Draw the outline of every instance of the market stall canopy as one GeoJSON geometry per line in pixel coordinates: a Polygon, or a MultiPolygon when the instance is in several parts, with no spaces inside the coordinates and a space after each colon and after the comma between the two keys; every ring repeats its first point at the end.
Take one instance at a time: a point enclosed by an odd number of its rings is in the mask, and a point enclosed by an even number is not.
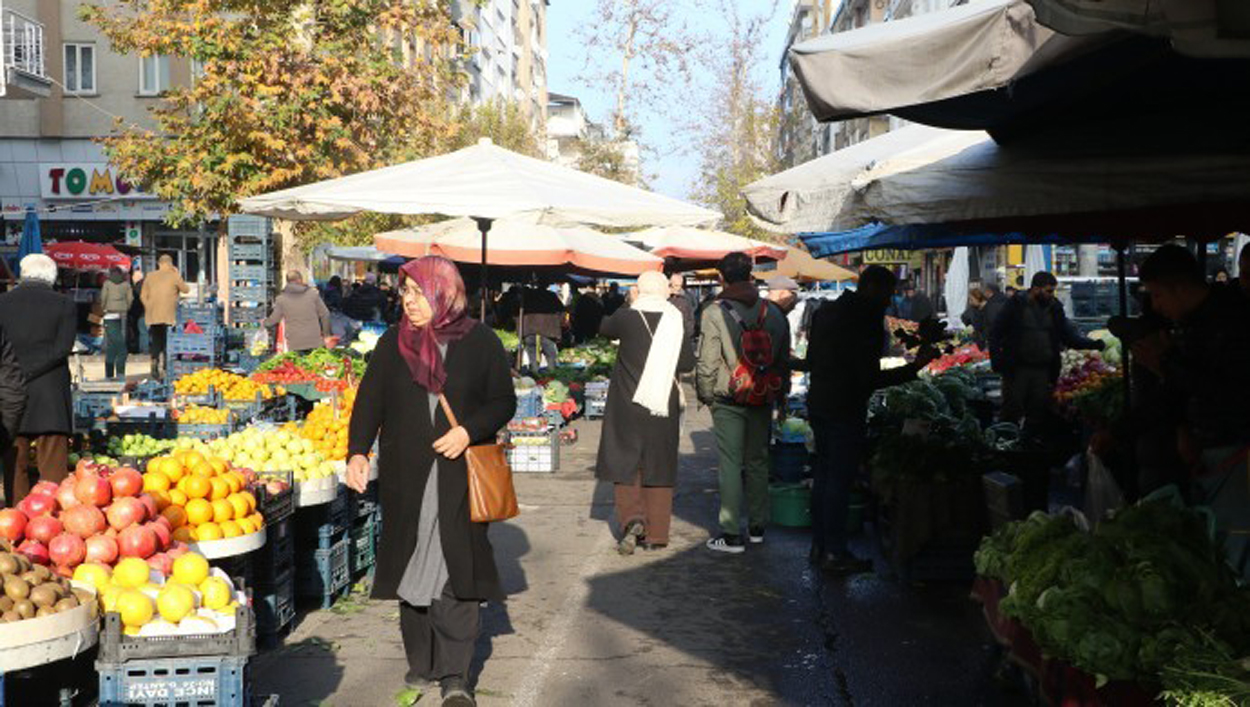
{"type": "MultiPolygon", "coordinates": [[[[663,262],[661,258],[632,246],[615,236],[600,233],[584,226],[552,225],[532,216],[498,220],[492,226],[486,260],[490,266],[564,267],[582,273],[633,275],[662,268],[663,262]]],[[[440,255],[459,262],[477,263],[482,261],[481,236],[473,219],[459,218],[428,225],[378,234],[374,237],[377,249],[407,257],[440,255]]]]}
{"type": "Polygon", "coordinates": [[[128,270],[131,264],[131,258],[109,245],[75,241],[62,242],[45,244],[43,249],[57,264],[61,268],[77,270],[106,270],[115,266],[128,270]]]}
{"type": "Polygon", "coordinates": [[[731,252],[745,252],[757,261],[783,260],[788,252],[785,247],[721,231],[679,226],[651,228],[621,236],[623,240],[637,244],[659,257],[681,261],[685,269],[692,269],[702,264],[714,263],[731,252]]]}
{"type": "Polygon", "coordinates": [[[788,247],[786,257],[773,267],[757,269],[753,274],[755,278],[763,280],[779,276],[790,277],[800,282],[839,282],[857,279],[857,274],[847,269],[826,260],[816,259],[800,248],[788,247]]]}
{"type": "Polygon", "coordinates": [[[331,246],[324,251],[327,258],[334,260],[377,263],[397,263],[402,265],[405,259],[392,253],[384,252],[373,246],[331,246]]]}
{"type": "Polygon", "coordinates": [[[714,223],[721,214],[662,195],[506,150],[484,139],[476,145],[447,154],[244,199],[239,204],[244,212],[294,220],[335,220],[366,212],[401,214],[435,214],[493,219],[526,214],[541,214],[548,220],[616,227],[714,223]]]}
{"type": "Polygon", "coordinates": [[[1029,0],[1039,22],[1057,32],[1072,36],[1095,34],[1118,30],[1166,38],[1177,52],[1188,56],[1217,58],[1250,57],[1250,12],[1246,12],[1244,4],[1217,0],[1029,0]]]}

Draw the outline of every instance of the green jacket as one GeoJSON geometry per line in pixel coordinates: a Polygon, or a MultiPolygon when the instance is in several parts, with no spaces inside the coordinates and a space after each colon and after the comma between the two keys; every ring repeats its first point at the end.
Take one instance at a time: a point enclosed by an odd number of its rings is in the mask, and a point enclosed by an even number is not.
{"type": "Polygon", "coordinates": [[[111,280],[106,280],[102,288],[100,302],[103,312],[107,314],[127,314],[131,306],[134,297],[133,290],[129,282],[116,283],[111,280]]]}
{"type": "Polygon", "coordinates": [[[788,321],[777,308],[770,306],[750,285],[750,291],[756,294],[755,301],[749,306],[742,301],[751,299],[745,288],[738,288],[733,299],[723,299],[730,290],[706,305],[702,313],[696,372],[696,390],[699,401],[708,405],[717,402],[731,402],[729,383],[731,372],[738,365],[741,328],[724,312],[722,302],[728,302],[746,323],[757,321],[760,306],[769,308],[765,320],[765,328],[770,334],[774,349],[774,360],[788,375],[790,334],[788,321]]]}

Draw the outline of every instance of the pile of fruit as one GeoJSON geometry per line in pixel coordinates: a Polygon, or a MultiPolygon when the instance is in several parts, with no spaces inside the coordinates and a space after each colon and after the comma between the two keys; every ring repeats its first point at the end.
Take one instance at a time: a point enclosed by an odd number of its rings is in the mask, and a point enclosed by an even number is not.
{"type": "Polygon", "coordinates": [[[282,384],[295,384],[311,382],[317,380],[318,376],[311,371],[303,368],[291,360],[284,360],[279,365],[269,368],[263,368],[252,374],[252,380],[263,383],[282,384]]]}
{"type": "Polygon", "coordinates": [[[989,360],[989,354],[981,349],[975,344],[968,344],[959,347],[952,352],[941,356],[930,363],[924,370],[931,374],[940,374],[958,366],[969,366],[989,360]]]}
{"type": "MultiPolygon", "coordinates": [[[[153,458],[148,463],[142,480],[144,488],[164,506],[160,512],[171,528],[173,540],[188,543],[203,542],[237,537],[260,531],[264,526],[264,519],[257,510],[257,499],[247,488],[249,480],[244,472],[232,469],[223,458],[207,455],[187,445],[167,456],[153,458]]],[[[189,440],[180,440],[179,444],[186,444],[189,440]]]]}
{"type": "Polygon", "coordinates": [[[34,563],[23,554],[14,552],[9,540],[0,540],[0,623],[10,623],[53,615],[83,605],[95,605],[95,596],[90,590],[72,587],[68,579],[53,572],[45,565],[34,563]]]}
{"type": "Polygon", "coordinates": [[[206,559],[197,553],[185,551],[173,560],[168,577],[150,572],[148,566],[131,558],[124,559],[111,569],[103,565],[81,564],[73,576],[75,580],[95,587],[102,611],[119,614],[125,635],[145,637],[152,636],[193,635],[224,632],[234,628],[234,610],[245,598],[239,596],[229,578],[219,570],[211,570],[206,559]]]}
{"type": "Polygon", "coordinates": [[[298,430],[301,436],[311,441],[317,450],[327,459],[334,461],[345,460],[347,455],[347,443],[348,427],[358,389],[353,387],[345,390],[339,398],[337,406],[330,400],[324,400],[316,404],[298,430]]]}
{"type": "Polygon", "coordinates": [[[115,457],[103,454],[87,452],[81,453],[70,453],[68,456],[68,465],[70,469],[77,469],[80,461],[86,460],[98,465],[112,467],[120,466],[120,462],[115,457]]]}
{"type": "Polygon", "coordinates": [[[147,479],[133,468],[101,466],[87,460],[80,460],[77,469],[60,484],[42,480],[15,508],[0,510],[0,535],[32,563],[49,566],[59,576],[70,577],[78,566],[85,562],[111,565],[120,558],[132,557],[166,573],[172,560],[169,553],[186,550],[185,541],[175,537],[175,526],[168,512],[169,495],[147,485],[147,479]]]}
{"type": "Polygon", "coordinates": [[[173,449],[175,442],[171,440],[159,440],[144,434],[129,434],[119,437],[109,437],[107,444],[107,450],[109,454],[118,457],[124,456],[149,457],[165,453],[173,449]]]}
{"type": "Polygon", "coordinates": [[[275,392],[273,388],[262,381],[257,381],[220,369],[202,369],[178,379],[174,384],[174,392],[178,395],[205,395],[212,386],[225,400],[232,401],[250,402],[255,400],[258,392],[263,399],[271,399],[275,392]]]}
{"type": "Polygon", "coordinates": [[[276,430],[263,430],[258,427],[251,427],[207,443],[200,442],[193,445],[230,462],[235,466],[259,472],[292,471],[297,481],[327,478],[335,476],[334,465],[318,452],[313,442],[300,436],[292,422],[276,430]]]}
{"type": "Polygon", "coordinates": [[[227,409],[219,409],[192,404],[180,410],[173,410],[173,418],[181,424],[206,424],[223,425],[229,422],[231,410],[227,409]]]}

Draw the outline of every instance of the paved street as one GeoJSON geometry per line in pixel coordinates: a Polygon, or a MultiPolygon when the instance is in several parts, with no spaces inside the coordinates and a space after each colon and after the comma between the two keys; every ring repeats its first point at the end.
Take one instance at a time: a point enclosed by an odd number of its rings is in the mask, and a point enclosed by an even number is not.
{"type": "MultiPolygon", "coordinates": [[[[579,444],[562,448],[561,472],[553,476],[519,476],[522,516],[491,530],[509,602],[487,608],[478,652],[480,705],[1007,705],[1015,703],[991,684],[994,659],[978,614],[963,586],[903,587],[893,581],[866,574],[846,581],[825,581],[806,565],[807,534],[771,528],[765,545],[738,556],[714,555],[702,547],[715,519],[715,456],[708,412],[692,412],[683,431],[682,470],[671,548],[618,557],[607,520],[611,511],[609,488],[598,485],[591,474],[599,423],[579,421],[579,444]]],[[[391,705],[403,690],[404,661],[394,603],[366,601],[357,595],[329,610],[303,613],[284,645],[254,661],[257,693],[281,693],[283,705],[391,705]]],[[[438,704],[427,696],[420,705],[438,704]]]]}

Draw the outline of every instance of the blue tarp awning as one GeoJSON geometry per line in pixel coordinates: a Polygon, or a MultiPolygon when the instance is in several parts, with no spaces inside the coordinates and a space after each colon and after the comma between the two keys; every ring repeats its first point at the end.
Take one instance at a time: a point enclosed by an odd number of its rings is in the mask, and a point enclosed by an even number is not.
{"type": "Polygon", "coordinates": [[[1057,233],[1046,235],[1020,232],[966,231],[943,224],[890,225],[874,223],[859,228],[835,232],[802,233],[798,235],[813,257],[822,258],[837,254],[867,250],[892,249],[913,250],[917,249],[950,248],[961,246],[988,246],[1012,244],[1069,244],[1081,242],[1104,242],[1105,238],[1075,239],[1070,236],[1057,233]]]}

